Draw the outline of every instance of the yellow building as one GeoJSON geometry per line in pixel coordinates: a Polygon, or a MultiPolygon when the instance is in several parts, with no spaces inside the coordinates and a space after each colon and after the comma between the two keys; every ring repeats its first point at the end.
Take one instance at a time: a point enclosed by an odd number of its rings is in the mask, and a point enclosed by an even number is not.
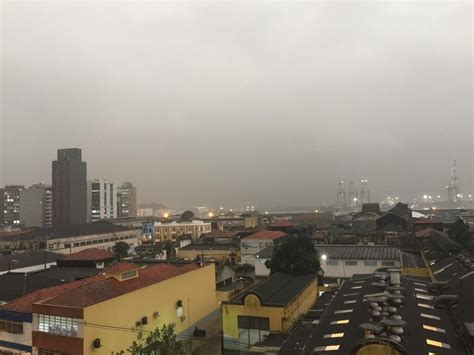
{"type": "Polygon", "coordinates": [[[292,326],[302,314],[306,314],[316,300],[318,295],[316,274],[304,275],[293,275],[277,273],[250,289],[246,293],[232,301],[222,303],[222,313],[224,344],[224,349],[235,350],[247,350],[257,343],[262,341],[272,332],[288,332],[292,326]]]}
{"type": "Polygon", "coordinates": [[[58,296],[38,302],[33,305],[33,349],[40,353],[48,354],[56,352],[76,355],[87,354],[109,354],[128,349],[140,331],[149,331],[166,324],[174,324],[176,334],[183,336],[190,336],[195,326],[205,329],[205,324],[218,316],[219,311],[215,288],[215,268],[213,264],[203,265],[189,264],[181,266],[166,264],[159,264],[140,269],[132,264],[120,263],[106,270],[105,274],[92,278],[90,282],[84,282],[78,287],[67,290],[58,296]]]}

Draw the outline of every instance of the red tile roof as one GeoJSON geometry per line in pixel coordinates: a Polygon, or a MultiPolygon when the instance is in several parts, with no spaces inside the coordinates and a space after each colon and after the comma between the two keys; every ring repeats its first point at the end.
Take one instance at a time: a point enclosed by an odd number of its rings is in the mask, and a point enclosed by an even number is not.
{"type": "Polygon", "coordinates": [[[24,313],[32,313],[32,307],[34,303],[39,303],[49,305],[57,305],[61,306],[83,308],[140,289],[200,268],[198,264],[188,264],[181,266],[177,266],[169,264],[157,264],[143,269],[139,269],[137,277],[122,281],[116,279],[103,274],[33,292],[19,298],[7,304],[0,307],[1,310],[6,310],[24,313]]]}
{"type": "Polygon", "coordinates": [[[296,225],[296,224],[288,220],[280,220],[282,221],[277,221],[271,224],[270,227],[295,227],[296,225]]]}
{"type": "Polygon", "coordinates": [[[47,288],[35,291],[18,298],[9,303],[0,307],[1,310],[6,310],[15,312],[26,313],[32,313],[32,307],[33,303],[53,297],[55,297],[67,291],[81,286],[82,284],[94,282],[102,279],[106,279],[104,275],[95,275],[87,278],[47,288]]]}
{"type": "Polygon", "coordinates": [[[70,289],[63,293],[53,298],[47,300],[41,303],[45,305],[49,305],[79,308],[84,308],[128,293],[166,280],[200,268],[198,264],[188,264],[181,266],[177,266],[169,264],[158,264],[138,270],[138,277],[128,279],[121,281],[111,277],[91,283],[85,283],[73,289],[70,289]]]}
{"type": "Polygon", "coordinates": [[[63,260],[72,261],[97,261],[114,258],[117,255],[107,250],[96,248],[91,248],[67,255],[61,259],[63,260]]]}
{"type": "Polygon", "coordinates": [[[278,231],[261,230],[245,238],[245,240],[272,240],[281,238],[287,236],[287,234],[283,232],[279,231],[278,231]]]}
{"type": "Polygon", "coordinates": [[[106,269],[105,269],[104,273],[110,275],[120,273],[127,271],[133,270],[138,268],[139,267],[134,264],[125,262],[122,262],[112,265],[106,269]]]}

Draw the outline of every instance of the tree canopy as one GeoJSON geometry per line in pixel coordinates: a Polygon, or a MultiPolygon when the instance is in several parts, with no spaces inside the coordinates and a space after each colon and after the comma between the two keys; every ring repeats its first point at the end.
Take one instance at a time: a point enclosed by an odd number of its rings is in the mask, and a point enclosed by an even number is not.
{"type": "MultiPolygon", "coordinates": [[[[144,336],[143,332],[138,333],[137,338],[126,351],[132,355],[149,355],[153,354],[168,355],[182,355],[186,354],[184,345],[182,342],[177,340],[173,325],[163,325],[161,328],[159,327],[144,336]]],[[[116,354],[118,355],[125,354],[125,351],[121,351],[116,354]]]]}
{"type": "Polygon", "coordinates": [[[130,246],[128,243],[121,241],[117,242],[116,242],[113,248],[113,252],[119,255],[121,259],[129,256],[129,252],[130,246]]]}
{"type": "Polygon", "coordinates": [[[184,212],[183,212],[180,217],[180,221],[183,222],[191,222],[195,216],[193,212],[188,210],[184,212]]]}
{"type": "Polygon", "coordinates": [[[320,262],[318,254],[314,247],[313,243],[309,237],[305,236],[288,237],[284,242],[276,247],[272,259],[265,264],[270,270],[271,274],[278,272],[293,274],[302,274],[317,273],[320,269],[320,262]]]}

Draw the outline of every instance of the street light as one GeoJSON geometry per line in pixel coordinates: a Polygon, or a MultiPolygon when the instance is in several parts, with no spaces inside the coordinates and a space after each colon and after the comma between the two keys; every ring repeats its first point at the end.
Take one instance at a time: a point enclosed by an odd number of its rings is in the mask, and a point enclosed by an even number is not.
{"type": "Polygon", "coordinates": [[[327,260],[327,256],[328,255],[324,254],[322,256],[321,254],[321,259],[325,261],[327,260]]]}

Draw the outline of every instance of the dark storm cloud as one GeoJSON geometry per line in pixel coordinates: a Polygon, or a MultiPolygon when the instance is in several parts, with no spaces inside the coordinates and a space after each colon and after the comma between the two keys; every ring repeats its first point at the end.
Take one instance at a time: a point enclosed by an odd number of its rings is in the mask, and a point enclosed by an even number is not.
{"type": "Polygon", "coordinates": [[[472,10],[469,2],[422,3],[406,2],[224,3],[102,2],[69,3],[68,2],[4,2],[2,17],[2,125],[3,183],[30,184],[40,180],[50,181],[50,163],[59,147],[81,146],[90,178],[102,176],[118,182],[128,178],[139,187],[141,201],[158,201],[173,205],[222,204],[226,206],[246,205],[308,205],[334,201],[336,181],[368,178],[374,195],[379,198],[395,193],[407,198],[417,193],[442,191],[449,178],[449,161],[457,158],[463,190],[472,189],[472,10]]]}

